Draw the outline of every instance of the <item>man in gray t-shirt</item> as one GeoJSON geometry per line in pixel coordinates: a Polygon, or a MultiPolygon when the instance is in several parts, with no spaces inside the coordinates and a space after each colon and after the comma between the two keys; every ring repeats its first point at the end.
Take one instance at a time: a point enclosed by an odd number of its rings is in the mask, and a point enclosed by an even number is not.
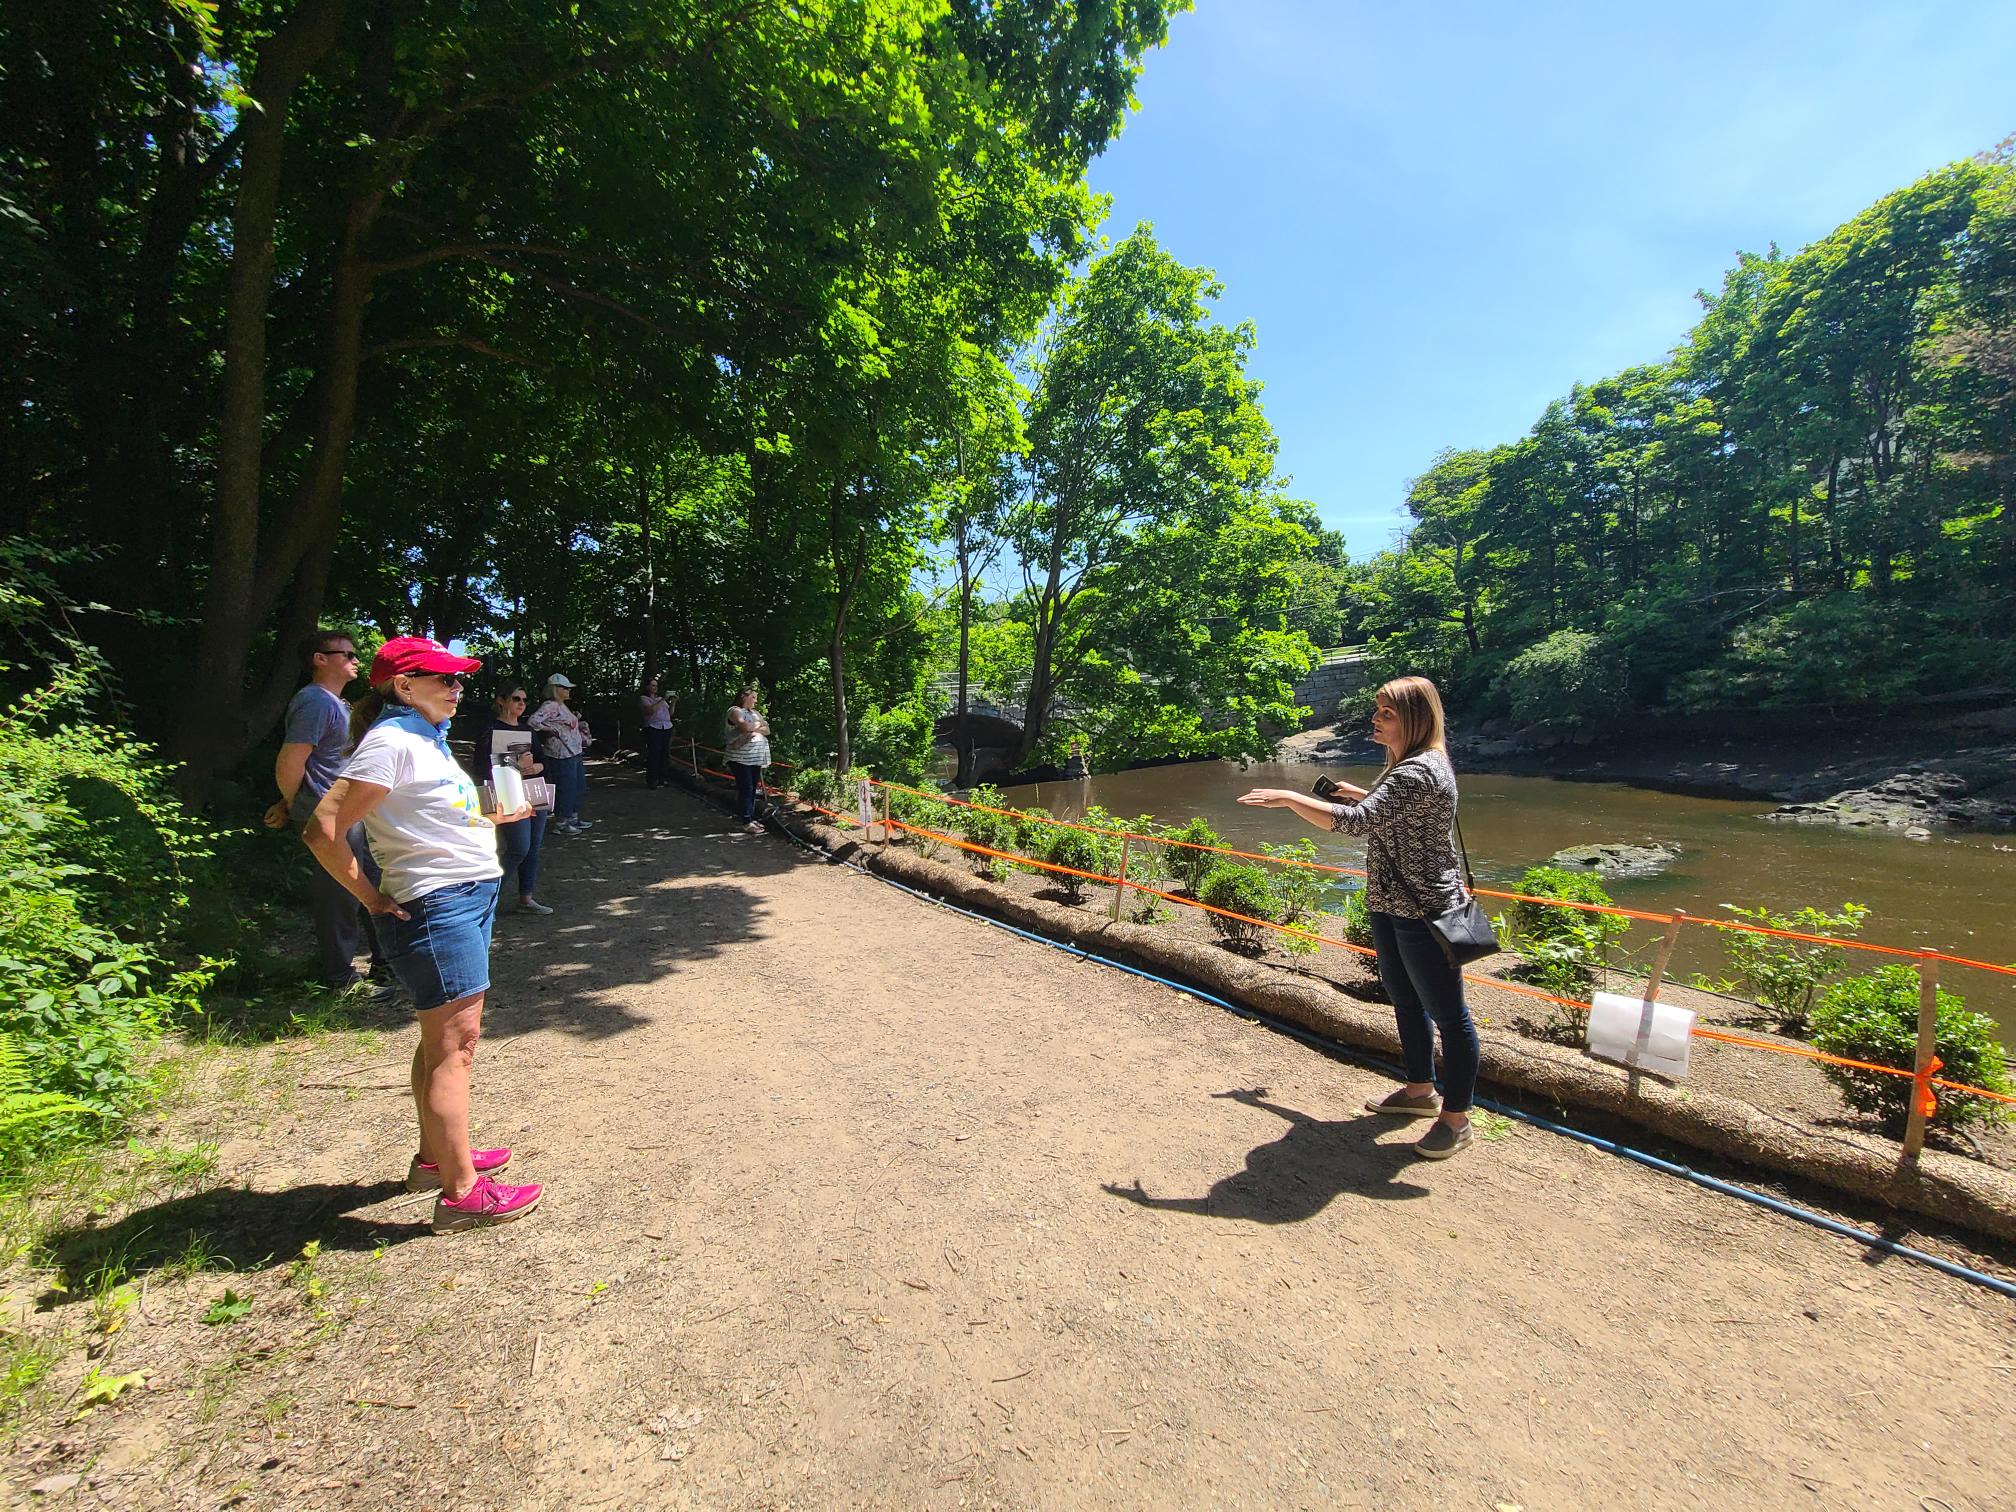
{"type": "MultiPolygon", "coordinates": [[[[337,776],[349,747],[349,707],[340,695],[356,674],[358,658],[350,635],[320,630],[302,642],[302,660],[310,681],[293,696],[285,715],[282,744],[275,763],[275,781],[281,797],[263,815],[268,828],[303,827],[337,776]]],[[[368,942],[374,970],[382,960],[375,933],[356,898],[317,865],[311,880],[321,977],[326,986],[342,991],[358,979],[353,963],[361,945],[368,942]]],[[[379,874],[360,823],[347,836],[365,874],[376,884],[379,874]]]]}

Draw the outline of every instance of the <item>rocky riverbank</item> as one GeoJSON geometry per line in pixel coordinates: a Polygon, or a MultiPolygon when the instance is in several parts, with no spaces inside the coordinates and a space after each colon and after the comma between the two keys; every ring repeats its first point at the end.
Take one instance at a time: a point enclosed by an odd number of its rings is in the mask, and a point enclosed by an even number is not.
{"type": "MultiPolygon", "coordinates": [[[[1781,821],[1890,829],[1923,836],[1943,827],[1998,832],[2016,831],[2016,724],[2007,710],[1969,715],[1946,722],[1846,732],[1772,730],[1747,739],[1734,733],[1650,727],[1627,739],[1540,744],[1525,734],[1487,727],[1452,741],[1452,754],[1466,770],[1582,781],[1610,782],[1696,796],[1765,800],[1779,806],[1766,817],[1781,821]]],[[[1291,735],[1277,745],[1277,760],[1328,765],[1372,765],[1382,758],[1361,730],[1330,726],[1291,735]]]]}

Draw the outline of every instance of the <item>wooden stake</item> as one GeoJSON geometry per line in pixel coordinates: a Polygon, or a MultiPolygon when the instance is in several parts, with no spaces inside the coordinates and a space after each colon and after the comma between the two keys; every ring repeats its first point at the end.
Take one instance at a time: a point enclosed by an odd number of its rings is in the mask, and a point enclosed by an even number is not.
{"type": "Polygon", "coordinates": [[[1123,840],[1112,907],[1112,918],[1115,922],[1119,920],[1126,880],[1128,874],[1130,838],[1123,836],[1123,840]]]}
{"type": "Polygon", "coordinates": [[[1657,997],[1686,916],[1683,910],[1676,910],[1671,917],[1655,957],[1654,963],[1645,985],[1642,1001],[1640,1022],[1631,1055],[1631,1063],[1626,1095],[1637,1095],[1639,1074],[1637,1063],[1645,1053],[1653,1025],[1657,997]]]}
{"type": "MultiPolygon", "coordinates": [[[[1914,1075],[1922,1077],[1935,1056],[1937,1028],[1937,963],[1928,952],[1919,952],[1920,1003],[1914,1075]]],[[[1914,1080],[1902,1155],[1907,1159],[1916,1160],[1922,1151],[1927,1120],[1920,1108],[1918,1094],[1919,1084],[1914,1080]]]]}
{"type": "Polygon", "coordinates": [[[885,845],[891,842],[893,834],[891,826],[891,802],[890,789],[885,785],[882,792],[883,800],[883,810],[882,821],[883,827],[882,840],[885,845]]]}

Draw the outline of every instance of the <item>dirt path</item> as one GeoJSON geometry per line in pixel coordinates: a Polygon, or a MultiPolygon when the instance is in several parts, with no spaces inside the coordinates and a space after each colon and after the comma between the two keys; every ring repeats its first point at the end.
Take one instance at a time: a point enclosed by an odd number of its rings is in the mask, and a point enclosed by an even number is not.
{"type": "MultiPolygon", "coordinates": [[[[293,1507],[1270,1506],[1995,1508],[2016,1505],[2016,1304],[1519,1126],[1440,1166],[1413,1162],[1402,1130],[1356,1112],[1380,1082],[1182,996],[934,909],[770,838],[741,837],[685,793],[596,790],[594,835],[552,847],[551,919],[501,921],[490,1047],[477,1065],[482,1135],[520,1148],[522,1174],[551,1184],[542,1212],[513,1228],[436,1241],[392,1186],[410,1152],[410,1111],[397,1090],[287,1090],[223,1152],[223,1191],[179,1200],[214,1218],[237,1213],[278,1261],[318,1238],[326,1324],[274,1266],[229,1281],[256,1299],[245,1323],[207,1329],[195,1320],[226,1277],[159,1288],[120,1345],[119,1370],[152,1369],[148,1388],[76,1425],[27,1439],[8,1468],[14,1488],[67,1470],[80,1505],[293,1507]]],[[[403,1032],[320,1077],[288,1060],[291,1078],[397,1082],[403,1032]]]]}

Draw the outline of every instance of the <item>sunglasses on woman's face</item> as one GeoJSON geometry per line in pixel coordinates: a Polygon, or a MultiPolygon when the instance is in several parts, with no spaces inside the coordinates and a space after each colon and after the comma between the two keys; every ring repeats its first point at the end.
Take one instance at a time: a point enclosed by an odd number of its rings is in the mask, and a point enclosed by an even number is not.
{"type": "Polygon", "coordinates": [[[523,703],[527,701],[526,695],[522,694],[513,694],[507,696],[506,702],[519,703],[523,703]]]}
{"type": "Polygon", "coordinates": [[[417,680],[423,678],[439,681],[445,689],[456,689],[463,686],[463,680],[460,674],[435,672],[422,672],[410,675],[417,680]]]}

